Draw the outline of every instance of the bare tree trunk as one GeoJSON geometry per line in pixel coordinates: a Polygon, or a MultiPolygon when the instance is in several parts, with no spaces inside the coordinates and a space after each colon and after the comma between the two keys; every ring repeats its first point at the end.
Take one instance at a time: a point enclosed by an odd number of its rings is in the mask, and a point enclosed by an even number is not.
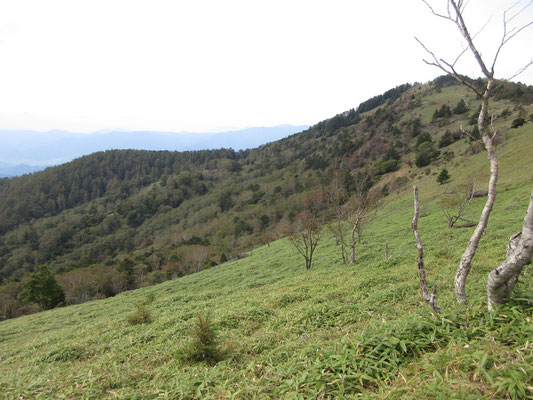
{"type": "Polygon", "coordinates": [[[412,229],[417,242],[418,256],[418,272],[420,284],[421,289],[423,297],[429,305],[435,312],[440,313],[440,309],[436,301],[435,294],[436,296],[436,291],[430,294],[427,284],[425,269],[423,258],[423,248],[420,235],[418,231],[417,225],[418,221],[419,213],[418,190],[416,185],[413,186],[414,194],[414,215],[412,223],[412,229]]]}
{"type": "Polygon", "coordinates": [[[351,233],[351,254],[350,263],[355,263],[355,257],[356,239],[356,229],[357,225],[356,225],[352,228],[351,233]]]}
{"type": "MultiPolygon", "coordinates": [[[[482,99],[481,109],[478,120],[478,128],[485,146],[490,164],[490,174],[488,199],[482,212],[480,220],[465,250],[455,277],[455,289],[457,302],[466,303],[467,299],[465,288],[466,279],[470,271],[471,263],[482,235],[486,228],[489,216],[495,200],[496,192],[496,185],[498,174],[498,160],[493,148],[493,142],[497,132],[493,131],[491,135],[487,126],[489,100],[494,84],[494,70],[502,48],[513,38],[529,26],[533,25],[533,21],[529,21],[521,26],[510,27],[507,25],[533,4],[530,0],[518,13],[511,10],[520,2],[515,3],[503,13],[503,34],[491,64],[486,64],[481,54],[474,44],[473,39],[466,25],[463,14],[468,1],[447,0],[447,12],[439,13],[429,4],[428,0],[422,0],[434,15],[454,23],[468,44],[452,63],[445,61],[426,48],[424,44],[415,38],[431,57],[430,61],[424,60],[427,64],[435,66],[455,78],[474,92],[482,99]],[[468,50],[473,54],[487,82],[483,93],[475,84],[464,79],[455,69],[457,62],[468,50]]],[[[515,77],[533,64],[533,60],[517,72],[511,79],[515,77]]]]}
{"type": "Polygon", "coordinates": [[[494,135],[489,135],[487,124],[489,99],[493,85],[493,80],[490,76],[487,81],[487,85],[482,100],[482,105],[478,120],[478,127],[483,139],[490,165],[490,175],[487,200],[476,228],[471,237],[463,254],[455,279],[455,288],[456,298],[459,303],[467,303],[468,301],[465,288],[466,280],[471,268],[471,263],[477,249],[480,240],[487,227],[488,221],[496,196],[496,186],[498,175],[498,160],[493,147],[493,141],[494,135]]]}
{"type": "Polygon", "coordinates": [[[509,240],[506,260],[500,264],[497,268],[493,269],[489,275],[487,285],[488,301],[489,311],[504,303],[517,282],[523,267],[531,262],[531,258],[533,254],[533,191],[532,191],[528,208],[523,223],[522,232],[514,235],[509,240]]]}
{"type": "Polygon", "coordinates": [[[342,256],[343,262],[344,264],[348,264],[348,251],[344,242],[342,242],[341,245],[342,256]]]}

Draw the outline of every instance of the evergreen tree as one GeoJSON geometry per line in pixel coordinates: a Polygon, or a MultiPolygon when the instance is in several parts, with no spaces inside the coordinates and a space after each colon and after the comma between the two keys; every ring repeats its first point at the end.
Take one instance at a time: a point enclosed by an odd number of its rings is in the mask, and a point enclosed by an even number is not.
{"type": "Polygon", "coordinates": [[[401,157],[393,145],[392,144],[384,156],[384,160],[399,160],[401,157]]]}
{"type": "Polygon", "coordinates": [[[472,130],[470,135],[471,139],[478,140],[482,139],[481,138],[481,137],[478,126],[476,124],[472,130]]]}
{"type": "Polygon", "coordinates": [[[425,132],[419,136],[418,137],[416,143],[416,147],[425,142],[432,142],[431,135],[427,132],[425,132]]]}
{"type": "Polygon", "coordinates": [[[37,267],[33,273],[29,275],[23,280],[22,285],[21,298],[26,301],[36,303],[43,309],[48,309],[53,308],[65,301],[65,293],[63,289],[59,284],[53,274],[46,266],[42,265],[37,267]]]}
{"type": "Polygon", "coordinates": [[[447,183],[450,179],[451,177],[446,168],[443,168],[437,178],[437,182],[442,185],[443,184],[447,183]]]}
{"type": "Polygon", "coordinates": [[[465,99],[461,99],[457,104],[453,111],[455,114],[462,114],[467,112],[468,110],[468,109],[464,100],[465,99]]]}
{"type": "Polygon", "coordinates": [[[448,129],[441,138],[438,144],[439,148],[445,147],[453,143],[453,141],[454,141],[451,133],[448,129]]]}

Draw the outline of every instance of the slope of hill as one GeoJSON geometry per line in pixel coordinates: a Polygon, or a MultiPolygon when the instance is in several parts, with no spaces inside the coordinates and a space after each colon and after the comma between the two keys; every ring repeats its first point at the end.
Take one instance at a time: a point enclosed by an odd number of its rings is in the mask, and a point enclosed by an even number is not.
{"type": "MultiPolygon", "coordinates": [[[[481,151],[479,144],[471,141],[459,130],[460,125],[476,136],[471,120],[476,120],[478,100],[448,78],[440,78],[426,85],[402,85],[363,103],[357,108],[317,124],[306,131],[256,149],[237,152],[225,149],[193,152],[111,151],[98,153],[26,177],[0,180],[0,277],[4,284],[0,289],[1,315],[10,317],[35,310],[19,301],[20,280],[37,265],[44,264],[56,274],[67,294],[67,302],[74,303],[115,295],[123,290],[160,282],[213,266],[260,244],[274,241],[302,209],[302,200],[313,191],[324,190],[336,174],[340,177],[348,194],[357,182],[365,178],[384,195],[401,190],[420,177],[437,173],[437,169],[468,161],[481,151]]],[[[503,145],[516,136],[531,130],[533,88],[522,85],[506,83],[496,93],[493,110],[503,145]],[[509,129],[520,118],[525,124],[517,129],[509,129]]]]}
{"type": "MultiPolygon", "coordinates": [[[[525,399],[533,397],[533,323],[533,282],[531,265],[524,270],[511,302],[497,313],[487,313],[485,284],[488,272],[504,258],[508,237],[519,230],[533,182],[533,130],[530,124],[508,132],[500,150],[500,176],[497,201],[467,285],[471,306],[456,306],[453,294],[453,276],[471,231],[467,229],[448,229],[437,202],[444,188],[435,182],[435,168],[413,170],[412,180],[420,187],[422,211],[419,227],[425,245],[429,284],[436,289],[444,315],[434,317],[419,295],[416,268],[416,245],[410,229],[413,197],[409,186],[392,189],[382,210],[366,232],[364,241],[358,248],[356,264],[343,265],[334,240],[328,236],[318,249],[314,268],[305,272],[303,261],[285,238],[253,250],[249,257],[151,287],[125,292],[111,298],[47,311],[0,323],[0,389],[5,398],[112,398],[125,399],[318,398],[412,399],[495,398],[525,399]],[[217,331],[221,360],[216,363],[194,362],[189,355],[193,329],[199,315],[209,316],[217,331]],[[153,322],[131,326],[127,319],[146,300],[153,322]],[[385,258],[384,247],[387,241],[392,257],[385,258]]],[[[460,185],[473,176],[481,183],[487,180],[486,156],[482,152],[441,163],[450,171],[452,185],[460,185]]],[[[472,215],[479,215],[484,199],[474,199],[472,215]]],[[[456,152],[467,144],[457,142],[452,149],[456,152]]],[[[408,173],[407,166],[394,173],[398,176],[408,173]]]]}

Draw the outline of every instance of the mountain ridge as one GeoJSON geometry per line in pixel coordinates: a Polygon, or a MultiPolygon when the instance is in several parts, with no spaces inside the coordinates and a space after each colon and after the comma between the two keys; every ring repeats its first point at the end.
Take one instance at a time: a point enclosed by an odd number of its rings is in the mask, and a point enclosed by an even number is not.
{"type": "Polygon", "coordinates": [[[223,147],[238,150],[257,147],[263,144],[274,141],[306,129],[308,125],[294,125],[284,124],[272,127],[254,127],[238,130],[230,130],[222,132],[190,133],[184,132],[180,133],[152,131],[100,131],[92,133],[72,133],[67,131],[57,130],[42,132],[23,130],[0,130],[0,139],[3,145],[0,151],[0,162],[6,163],[12,166],[23,164],[52,166],[64,163],[76,158],[96,152],[117,149],[187,151],[219,148],[223,147]]]}

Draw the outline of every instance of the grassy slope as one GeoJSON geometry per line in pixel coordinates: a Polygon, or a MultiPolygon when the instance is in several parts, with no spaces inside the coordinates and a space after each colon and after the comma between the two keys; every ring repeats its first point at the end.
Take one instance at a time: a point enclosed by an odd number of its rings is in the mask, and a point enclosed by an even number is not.
{"type": "MultiPolygon", "coordinates": [[[[319,248],[314,269],[305,273],[302,260],[284,239],[254,250],[251,257],[159,285],[125,293],[109,299],[57,309],[0,323],[0,392],[4,398],[290,398],[332,397],[363,398],[500,398],[533,396],[532,307],[515,302],[496,317],[486,314],[485,285],[487,273],[504,257],[507,238],[519,230],[533,181],[533,126],[529,125],[506,133],[511,136],[500,150],[501,169],[498,198],[467,285],[473,307],[464,310],[453,302],[453,276],[471,229],[448,230],[434,200],[442,191],[431,174],[420,179],[422,214],[419,227],[425,246],[429,285],[437,287],[440,306],[451,312],[435,322],[420,298],[416,274],[415,243],[410,230],[412,211],[410,188],[389,195],[388,202],[366,234],[366,243],[360,247],[356,265],[342,265],[335,243],[328,237],[319,248]],[[218,326],[221,342],[227,353],[225,359],[214,366],[187,363],[180,358],[197,315],[208,311],[218,326]],[[138,302],[151,293],[156,297],[151,307],[154,322],[131,327],[126,321],[138,302]],[[393,258],[384,259],[384,242],[395,252],[393,258]]],[[[464,181],[467,173],[486,183],[486,157],[483,153],[447,165],[454,185],[464,181]]],[[[532,268],[525,268],[517,292],[533,298],[532,268]]],[[[476,199],[474,215],[478,215],[485,199],[476,199]]]]}

